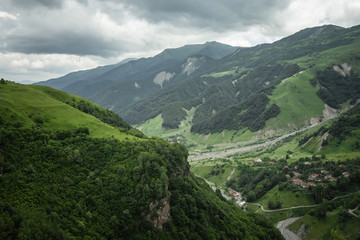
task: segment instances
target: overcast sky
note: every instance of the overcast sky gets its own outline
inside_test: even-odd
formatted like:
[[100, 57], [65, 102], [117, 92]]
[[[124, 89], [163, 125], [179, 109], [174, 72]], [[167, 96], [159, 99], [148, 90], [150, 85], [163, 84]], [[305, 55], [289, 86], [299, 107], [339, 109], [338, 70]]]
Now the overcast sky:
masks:
[[272, 42], [305, 28], [328, 24], [333, 24], [344, 27], [349, 27], [360, 24], [360, 0], [192, 0], [5, 0], [1, 0], [0, 11], [0, 77], [14, 81], [30, 80], [39, 81], [64, 75], [72, 71], [93, 68], [100, 65], [113, 64], [129, 57], [150, 57], [167, 48], [175, 48], [188, 44], [203, 43], [207, 41], [217, 41], [235, 46], [254, 46], [261, 43]]

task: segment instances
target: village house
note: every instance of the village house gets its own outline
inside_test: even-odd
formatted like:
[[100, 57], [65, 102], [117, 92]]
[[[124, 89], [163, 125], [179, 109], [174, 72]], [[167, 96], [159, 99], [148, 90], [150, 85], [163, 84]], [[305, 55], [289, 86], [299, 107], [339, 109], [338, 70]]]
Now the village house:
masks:
[[328, 174], [330, 172], [326, 170], [321, 170], [321, 174]]
[[337, 179], [331, 175], [326, 175], [324, 178], [324, 179], [333, 182], [331, 181], [336, 181]]
[[310, 162], [306, 162], [303, 164], [307, 165], [311, 165], [311, 163]]
[[255, 163], [262, 163], [263, 161], [261, 159], [257, 158], [253, 160]]
[[344, 177], [349, 177], [350, 175], [350, 173], [346, 172], [344, 172], [342, 173]]
[[317, 177], [319, 177], [319, 174], [310, 174], [310, 177], [309, 175], [308, 179], [313, 181], [317, 181]]
[[294, 174], [294, 177], [298, 178], [299, 176], [300, 178], [301, 174], [297, 172], [293, 171], [292, 173]]
[[316, 184], [312, 182], [308, 182], [307, 185], [308, 187], [311, 186], [313, 187], [317, 185]]
[[302, 182], [302, 180], [300, 179], [294, 179], [292, 180], [293, 184], [300, 185]]
[[317, 186], [312, 182], [304, 182], [300, 179], [294, 179], [292, 180], [293, 184], [300, 186], [304, 188], [308, 188], [310, 186]]
[[340, 164], [339, 167], [341, 168], [345, 168], [345, 165], [344, 164]]

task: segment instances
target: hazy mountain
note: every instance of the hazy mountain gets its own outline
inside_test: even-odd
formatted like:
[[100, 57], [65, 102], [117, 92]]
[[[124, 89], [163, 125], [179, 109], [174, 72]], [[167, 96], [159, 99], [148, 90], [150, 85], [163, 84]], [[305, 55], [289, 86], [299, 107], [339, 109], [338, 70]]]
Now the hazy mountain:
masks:
[[216, 42], [208, 42], [204, 44], [188, 45], [174, 49], [167, 49], [153, 57], [134, 60], [124, 64], [119, 64], [106, 66], [86, 71], [72, 73], [60, 78], [38, 83], [39, 84], [53, 87], [64, 91], [82, 96], [95, 102], [105, 107], [118, 112], [128, 105], [138, 100], [155, 93], [155, 92], [195, 74], [201, 66], [216, 59], [222, 58], [236, 50], [238, 48]]
[[76, 82], [92, 79], [100, 75], [105, 73], [110, 70], [116, 67], [129, 62], [137, 59], [129, 58], [125, 59], [118, 63], [113, 65], [103, 66], [88, 70], [83, 70], [75, 72], [73, 72], [59, 78], [50, 79], [46, 81], [35, 83], [37, 85], [43, 85], [51, 87], [60, 90], [66, 87], [67, 85], [72, 84]]

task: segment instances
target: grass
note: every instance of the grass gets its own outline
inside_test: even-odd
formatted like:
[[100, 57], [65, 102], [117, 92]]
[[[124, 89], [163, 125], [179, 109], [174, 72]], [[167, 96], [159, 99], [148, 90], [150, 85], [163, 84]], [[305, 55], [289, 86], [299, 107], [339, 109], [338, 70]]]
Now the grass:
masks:
[[288, 229], [294, 232], [298, 232], [302, 225], [304, 225], [307, 233], [305, 237], [302, 239], [320, 239], [325, 236], [324, 235], [328, 234], [331, 229], [334, 229], [337, 223], [338, 215], [338, 210], [331, 212], [327, 212], [327, 217], [322, 220], [320, 220], [315, 217], [307, 215], [295, 222], [288, 227]]
[[203, 75], [203, 77], [207, 77], [208, 76], [218, 78], [218, 77], [222, 77], [228, 75], [233, 75], [233, 77], [236, 73], [236, 70], [229, 70], [231, 71], [217, 72], [209, 74]]
[[310, 71], [305, 71], [282, 81], [274, 90], [271, 96], [269, 96], [270, 100], [270, 104], [277, 104], [280, 108], [280, 113], [277, 117], [267, 121], [265, 129], [284, 129], [289, 128], [294, 130], [310, 123], [310, 118], [319, 118], [322, 114], [324, 107], [323, 101], [317, 97], [316, 93], [319, 89], [310, 85], [310, 79], [314, 78], [314, 73]]
[[278, 190], [278, 186], [276, 186], [268, 192], [261, 198], [256, 202], [259, 203], [264, 206], [265, 209], [268, 209], [268, 202], [271, 201], [276, 202], [278, 199], [281, 203], [281, 208], [285, 208], [297, 206], [304, 206], [311, 205], [315, 204], [314, 200], [307, 195], [300, 191], [295, 193], [291, 191], [280, 191]]
[[340, 64], [345, 62], [353, 66], [352, 68], [355, 72], [360, 73], [360, 67], [358, 63], [357, 65], [356, 58], [359, 54], [360, 44], [360, 39], [356, 39], [352, 44], [345, 45], [323, 51], [319, 53], [318, 52], [302, 57], [291, 60], [285, 61], [292, 64], [298, 64], [302, 69], [314, 68], [314, 70], [323, 70], [326, 68], [335, 64]]
[[224, 188], [224, 184], [234, 168], [234, 166], [227, 164], [223, 167], [224, 171], [222, 174], [221, 170], [218, 175], [212, 175], [210, 174], [217, 164], [220, 165], [224, 164], [224, 162], [218, 159], [219, 160], [191, 164], [191, 169], [190, 167], [191, 172], [198, 176], [207, 180], [214, 183], [217, 186], [223, 186]]
[[113, 137], [123, 141], [126, 137], [132, 139], [133, 137], [127, 134], [121, 132], [116, 128], [102, 122], [96, 118], [88, 114], [82, 112], [63, 102], [58, 100], [59, 98], [66, 97], [70, 98], [73, 97], [80, 98], [73, 95], [68, 94], [46, 87], [41, 86], [23, 85], [12, 83], [8, 83], [4, 85], [1, 85], [0, 94], [0, 108], [1, 116], [5, 121], [14, 123], [19, 122], [28, 127], [38, 125], [42, 127], [55, 130], [74, 129], [81, 127], [85, 127], [89, 128], [90, 136], [99, 138], [106, 137], [108, 138]]

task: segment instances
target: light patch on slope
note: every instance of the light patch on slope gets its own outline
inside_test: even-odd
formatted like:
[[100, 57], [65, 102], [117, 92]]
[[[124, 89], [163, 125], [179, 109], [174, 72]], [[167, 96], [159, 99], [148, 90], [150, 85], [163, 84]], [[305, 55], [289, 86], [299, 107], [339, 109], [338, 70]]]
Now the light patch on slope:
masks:
[[172, 78], [174, 77], [175, 73], [170, 73], [163, 71], [159, 73], [155, 76], [155, 77], [153, 81], [156, 84], [160, 85], [162, 89], [162, 87], [164, 81], [168, 81]]
[[351, 67], [352, 66], [350, 66], [346, 63], [342, 63], [340, 67], [336, 65], [334, 66], [333, 67], [334, 71], [338, 72], [340, 74], [345, 77], [348, 75], [350, 75]]
[[337, 109], [331, 107], [326, 104], [324, 104], [323, 117], [323, 118], [325, 121], [329, 120], [338, 116], [339, 112]]
[[136, 82], [134, 84], [135, 88], [140, 88], [139, 84]]
[[186, 61], [182, 66], [183, 71], [182, 72], [183, 74], [187, 74], [189, 76], [191, 74], [200, 67], [200, 64], [198, 64], [202, 61], [206, 61], [205, 60], [203, 57], [199, 58], [193, 57], [189, 57]]

